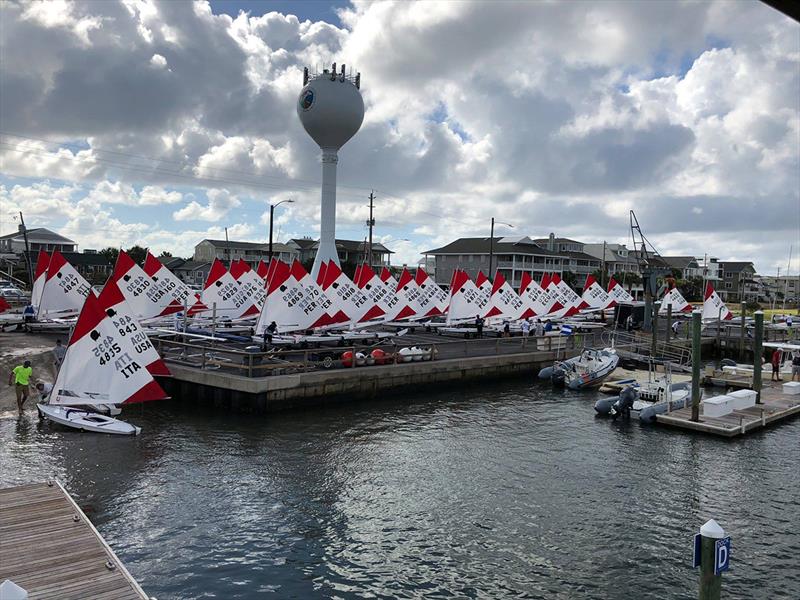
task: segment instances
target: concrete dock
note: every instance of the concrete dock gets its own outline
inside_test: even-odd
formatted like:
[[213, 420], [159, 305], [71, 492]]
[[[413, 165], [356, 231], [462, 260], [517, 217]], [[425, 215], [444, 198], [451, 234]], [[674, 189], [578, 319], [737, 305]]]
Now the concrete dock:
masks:
[[149, 598], [71, 497], [57, 481], [0, 489], [0, 582], [9, 579], [28, 592], [30, 600], [87, 600], [140, 600]]
[[800, 396], [782, 394], [780, 385], [769, 385], [765, 384], [761, 394], [761, 403], [742, 410], [735, 410], [729, 414], [721, 417], [708, 417], [702, 414], [702, 408], [699, 421], [695, 422], [691, 420], [691, 407], [680, 409], [667, 414], [657, 415], [657, 424], [692, 431], [707, 433], [730, 438], [746, 434], [751, 432], [788, 419], [800, 414]]

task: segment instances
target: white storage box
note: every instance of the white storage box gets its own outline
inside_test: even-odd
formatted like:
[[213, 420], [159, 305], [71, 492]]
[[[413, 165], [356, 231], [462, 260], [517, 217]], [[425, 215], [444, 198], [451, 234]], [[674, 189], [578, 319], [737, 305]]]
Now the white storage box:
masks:
[[793, 382], [788, 382], [783, 384], [783, 395], [800, 395], [800, 382], [791, 381]]
[[731, 413], [733, 409], [733, 402], [732, 397], [725, 395], [715, 397], [702, 400], [704, 417], [721, 417]]
[[754, 406], [757, 398], [757, 394], [754, 390], [746, 389], [742, 389], [730, 393], [728, 395], [732, 400], [732, 406], [733, 410], [739, 410]]

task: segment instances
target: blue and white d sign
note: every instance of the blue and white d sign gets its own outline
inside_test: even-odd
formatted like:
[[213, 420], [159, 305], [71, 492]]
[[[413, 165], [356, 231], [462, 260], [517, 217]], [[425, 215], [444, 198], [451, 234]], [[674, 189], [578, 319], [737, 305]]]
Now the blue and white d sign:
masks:
[[729, 570], [730, 555], [731, 549], [731, 537], [726, 537], [721, 539], [716, 540], [715, 545], [714, 570], [714, 575], [719, 575], [723, 572]]

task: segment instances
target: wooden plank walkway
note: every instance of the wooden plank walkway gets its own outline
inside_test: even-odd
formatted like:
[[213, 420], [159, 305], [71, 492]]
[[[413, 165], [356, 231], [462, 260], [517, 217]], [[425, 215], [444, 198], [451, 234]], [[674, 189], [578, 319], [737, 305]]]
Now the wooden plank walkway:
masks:
[[58, 481], [0, 489], [0, 582], [9, 579], [28, 591], [30, 600], [65, 600], [90, 598], [100, 600], [147, 600], [147, 596], [71, 497]]
[[657, 416], [657, 423], [663, 425], [729, 437], [743, 435], [771, 424], [776, 423], [800, 414], [800, 395], [783, 395], [780, 385], [771, 386], [766, 383], [761, 393], [761, 403], [749, 408], [741, 410], [736, 410], [722, 417], [707, 417], [702, 414], [702, 405], [700, 418], [698, 422], [691, 421], [691, 407], [675, 410], [670, 413]]

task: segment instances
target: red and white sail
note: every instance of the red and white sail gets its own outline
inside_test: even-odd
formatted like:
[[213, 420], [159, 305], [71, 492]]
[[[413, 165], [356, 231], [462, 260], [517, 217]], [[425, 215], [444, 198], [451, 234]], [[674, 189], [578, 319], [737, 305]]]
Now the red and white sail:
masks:
[[487, 313], [488, 297], [484, 297], [478, 288], [465, 271], [456, 268], [453, 274], [450, 287], [450, 296], [449, 307], [447, 311], [447, 324], [473, 320]]
[[[550, 300], [554, 302], [549, 315], [555, 318], [562, 318], [571, 316], [577, 314], [578, 310], [574, 304], [574, 300], [566, 291], [565, 286], [561, 286], [562, 281], [558, 274], [554, 273], [549, 275], [547, 274], [543, 277], [542, 286], [549, 294]], [[559, 306], [562, 308], [555, 308]]]
[[475, 281], [475, 284], [478, 289], [482, 303], [487, 306], [490, 301], [492, 290], [492, 283], [482, 271], [479, 271]]
[[150, 341], [117, 283], [109, 280], [97, 298], [101, 307], [110, 319], [120, 336], [119, 343], [124, 350], [137, 360], [138, 364], [144, 365], [152, 375], [166, 376], [170, 375], [168, 368]]
[[387, 267], [383, 267], [379, 276], [382, 281], [396, 291], [397, 289], [398, 281], [392, 276], [391, 272]]
[[497, 271], [494, 279], [490, 301], [486, 312], [485, 317], [503, 317], [513, 320], [519, 319], [523, 312], [524, 308], [524, 304], [520, 297], [517, 295], [501, 273]]
[[242, 290], [248, 294], [252, 301], [253, 308], [242, 316], [249, 316], [255, 314], [260, 314], [261, 310], [266, 299], [266, 290], [264, 280], [256, 274], [246, 262], [241, 259], [231, 264], [230, 272], [233, 277], [240, 285]]
[[[269, 270], [269, 266], [261, 259], [258, 264], [256, 269], [256, 273], [260, 278], [266, 282]], [[274, 258], [271, 260], [275, 260]]]
[[432, 316], [444, 314], [449, 306], [449, 294], [443, 290], [432, 280], [424, 269], [418, 266], [415, 276], [415, 282], [420, 290], [420, 305], [427, 309], [424, 316]]
[[[312, 278], [311, 274], [305, 270], [299, 260], [295, 259], [290, 268], [291, 274], [311, 296], [323, 311], [324, 315], [316, 322], [315, 326], [320, 327], [330, 325], [346, 323], [349, 319], [345, 314], [338, 311], [333, 301], [322, 289], [322, 284]], [[320, 266], [318, 274], [318, 280], [320, 275], [324, 278], [325, 273], [327, 268], [327, 264], [323, 262]]]
[[609, 298], [616, 303], [629, 303], [634, 301], [633, 297], [612, 277], [609, 281], [608, 290]]
[[182, 281], [175, 275], [157, 258], [148, 251], [145, 260], [143, 270], [150, 278], [156, 287], [162, 290], [171, 296], [174, 301], [181, 307], [186, 306], [190, 315], [208, 309], [202, 303], [198, 294], [193, 291]]
[[523, 311], [519, 318], [528, 318], [536, 316], [541, 317], [563, 308], [559, 303], [553, 301], [548, 293], [534, 280], [527, 271], [522, 274], [520, 289], [520, 297], [523, 302]]
[[7, 302], [3, 296], [0, 296], [0, 313], [7, 311], [11, 309], [11, 305]]
[[582, 295], [582, 300], [587, 304], [589, 308], [596, 309], [605, 309], [613, 307], [616, 303], [600, 285], [592, 274], [587, 276]]
[[670, 305], [672, 308], [672, 314], [682, 313], [680, 312], [689, 313], [692, 311], [692, 306], [688, 303], [680, 292], [676, 286], [667, 292], [661, 302], [661, 306], [659, 312], [661, 314], [667, 314], [668, 308]]
[[[369, 298], [372, 305], [378, 308], [384, 313], [382, 318], [389, 321], [408, 316], [413, 316], [413, 312], [398, 297], [395, 292], [395, 288], [385, 284], [369, 265], [363, 264], [358, 272], [358, 276], [356, 283], [361, 291]], [[372, 318], [368, 312], [365, 318]]]
[[91, 289], [89, 284], [63, 256], [57, 249], [52, 255], [47, 270], [45, 283], [37, 313], [38, 319], [73, 316], [79, 313], [84, 302]]
[[357, 323], [375, 318], [380, 318], [384, 313], [379, 307], [372, 303], [368, 297], [354, 284], [334, 261], [329, 261], [324, 272], [324, 282], [322, 288], [323, 292], [332, 300], [337, 309], [337, 314], [341, 313], [347, 317], [346, 322]]
[[243, 289], [219, 259], [215, 259], [210, 270], [201, 295], [201, 301], [209, 308], [216, 306], [216, 313], [218, 317], [228, 317], [232, 320], [246, 315], [257, 314], [249, 289]]
[[703, 304], [702, 315], [702, 320], [729, 320], [733, 318], [733, 314], [729, 310], [714, 289], [711, 283], [707, 283], [705, 294], [705, 299]]
[[46, 280], [47, 269], [50, 261], [50, 257], [48, 253], [40, 249], [38, 256], [34, 274], [34, 282], [32, 288], [30, 304], [34, 307], [34, 311], [37, 311], [40, 304]]
[[[404, 268], [398, 281], [396, 292], [401, 301], [406, 304], [416, 317], [423, 317], [427, 312], [426, 308], [420, 304], [421, 292], [414, 278], [408, 270]], [[397, 318], [406, 318], [399, 316]]]
[[[268, 283], [268, 295], [256, 327], [257, 334], [262, 335], [271, 322], [275, 321], [278, 333], [283, 333], [311, 329], [326, 323], [329, 319], [327, 312], [317, 301], [313, 293], [303, 286], [293, 273], [293, 269], [281, 261], [276, 261]], [[300, 270], [295, 273], [301, 277], [307, 274], [300, 264]]]
[[565, 304], [565, 306], [569, 306], [574, 308], [577, 311], [584, 309], [589, 308], [589, 304], [583, 301], [583, 299], [562, 279], [558, 273], [553, 273], [553, 280], [561, 292], [562, 296], [569, 304]]
[[165, 393], [136, 354], [131, 352], [125, 327], [119, 327], [120, 321], [116, 324], [103, 308], [94, 293], [90, 292], [86, 298], [69, 342], [66, 353], [55, 382], [49, 403], [62, 406], [111, 404], [116, 405], [168, 398]]
[[121, 250], [118, 255], [114, 270], [109, 281], [116, 284], [136, 318], [142, 320], [157, 318], [181, 311], [182, 307], [163, 287], [156, 284], [151, 278], [125, 251]]

